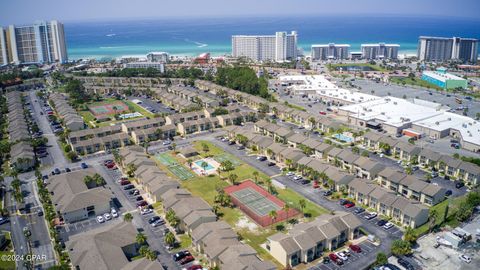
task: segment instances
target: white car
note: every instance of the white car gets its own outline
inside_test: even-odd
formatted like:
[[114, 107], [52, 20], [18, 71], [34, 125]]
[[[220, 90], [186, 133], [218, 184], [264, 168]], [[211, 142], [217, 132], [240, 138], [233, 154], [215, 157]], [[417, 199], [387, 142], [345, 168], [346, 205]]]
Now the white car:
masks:
[[337, 252], [336, 255], [341, 259], [344, 261], [348, 260], [348, 257], [345, 253], [341, 252]]
[[103, 223], [105, 221], [103, 217], [104, 216], [97, 216], [96, 219], [98, 223]]
[[387, 223], [383, 225], [383, 228], [388, 230], [389, 229], [393, 227], [394, 225], [391, 223], [387, 222]]
[[168, 141], [165, 141], [161, 144], [166, 145], [168, 145], [172, 142]]
[[287, 172], [286, 175], [289, 176], [294, 175], [294, 173], [292, 172]]
[[112, 208], [111, 211], [111, 215], [115, 218], [117, 218], [119, 216], [118, 211], [114, 208]]
[[105, 220], [107, 221], [112, 219], [112, 215], [110, 213], [106, 213], [103, 215]]
[[460, 260], [465, 261], [463, 262], [470, 263], [471, 261], [471, 257], [468, 256], [464, 254], [460, 254], [459, 256]]
[[145, 215], [153, 212], [153, 210], [149, 208], [142, 208], [144, 209], [140, 209], [142, 210], [140, 211], [142, 215]]

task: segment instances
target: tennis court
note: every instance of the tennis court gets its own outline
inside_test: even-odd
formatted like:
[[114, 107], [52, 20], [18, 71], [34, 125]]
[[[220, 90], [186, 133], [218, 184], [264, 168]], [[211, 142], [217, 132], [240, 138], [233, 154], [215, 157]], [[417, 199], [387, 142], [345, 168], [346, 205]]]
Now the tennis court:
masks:
[[[267, 192], [267, 191], [250, 180], [247, 180], [238, 185], [234, 185], [224, 188], [225, 192], [231, 197], [232, 203], [236, 206], [254, 221], [261, 226], [265, 227], [288, 219], [293, 217], [299, 214], [298, 210], [292, 207], [287, 212], [283, 207], [285, 203], [275, 196]], [[273, 218], [268, 214], [272, 211], [275, 211], [277, 215]]]
[[163, 154], [159, 154], [155, 155], [155, 158], [161, 162], [162, 164], [166, 166], [175, 165], [177, 164], [176, 160], [167, 153], [161, 153]]
[[92, 114], [97, 117], [103, 115], [109, 115], [117, 113], [121, 113], [129, 110], [129, 107], [124, 103], [120, 101], [115, 101], [117, 102], [113, 102], [101, 104], [95, 104], [88, 106], [89, 109]]
[[182, 180], [186, 180], [194, 177], [193, 173], [186, 168], [181, 165], [175, 164], [177, 165], [172, 165], [168, 166], [168, 169], [176, 176], [180, 179]]
[[228, 154], [224, 153], [225, 154], [220, 154], [214, 157], [215, 160], [219, 163], [221, 163], [228, 160], [232, 163], [233, 166], [238, 166], [242, 164], [239, 160]]
[[266, 216], [269, 212], [273, 211], [277, 211], [281, 209], [280, 207], [262, 195], [252, 188], [249, 187], [244, 189], [231, 193], [231, 196], [235, 197], [239, 201], [245, 205], [253, 211], [260, 216]]

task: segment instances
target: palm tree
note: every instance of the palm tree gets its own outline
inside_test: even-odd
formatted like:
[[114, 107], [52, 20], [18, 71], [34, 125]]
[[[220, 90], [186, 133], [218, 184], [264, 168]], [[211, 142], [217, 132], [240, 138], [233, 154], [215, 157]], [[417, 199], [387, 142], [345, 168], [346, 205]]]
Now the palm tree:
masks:
[[157, 255], [155, 251], [150, 250], [149, 249], [145, 255], [145, 257], [151, 261], [155, 261], [155, 260], [157, 257]]
[[137, 168], [136, 168], [135, 164], [131, 163], [129, 163], [128, 165], [127, 163], [127, 167], [126, 170], [127, 174], [129, 177], [133, 177], [134, 175], [134, 173]]
[[220, 206], [218, 204], [214, 204], [212, 207], [212, 211], [217, 215], [219, 210], [220, 210]]
[[288, 216], [290, 208], [290, 205], [287, 203], [285, 203], [283, 207], [283, 211], [284, 210], [286, 214], [286, 219], [288, 223]]
[[306, 200], [304, 199], [300, 199], [299, 201], [299, 205], [301, 209], [303, 214], [305, 215], [304, 208], [305, 210], [306, 204]]
[[272, 180], [269, 178], [268, 177], [265, 181], [267, 188], [268, 192], [271, 193], [272, 193], [273, 189], [272, 188]]
[[273, 229], [273, 225], [277, 216], [277, 212], [275, 210], [271, 210], [268, 214], [269, 218], [270, 217], [272, 221], [271, 225], [272, 223], [272, 227]]
[[127, 222], [131, 222], [133, 219], [133, 215], [130, 213], [126, 213], [123, 218], [125, 222], [126, 221]]
[[235, 185], [236, 183], [237, 178], [238, 180], [238, 175], [234, 174], [230, 174], [229, 177], [230, 182], [231, 180], [232, 185]]
[[171, 144], [173, 152], [175, 153], [176, 151], [176, 143], [173, 143]]
[[136, 240], [137, 244], [141, 246], [145, 244], [147, 240], [147, 238], [143, 233], [139, 232], [136, 236]]
[[438, 213], [437, 210], [433, 209], [431, 209], [429, 215], [429, 232], [431, 232], [435, 226], [436, 225], [436, 221], [438, 217]]
[[190, 169], [192, 168], [193, 161], [191, 161], [193, 160], [189, 158], [188, 160], [187, 158], [187, 163]]
[[208, 167], [208, 163], [206, 161], [202, 161], [201, 166], [203, 169], [206, 174], [206, 168]]
[[258, 184], [258, 178], [259, 174], [258, 171], [255, 171], [251, 174], [253, 175], [255, 184]]
[[149, 248], [148, 247], [144, 245], [145, 246], [141, 246], [139, 249], [139, 252], [141, 256], [147, 256], [145, 255], [149, 252]]
[[172, 246], [173, 246], [176, 241], [174, 234], [172, 232], [168, 232], [165, 236], [165, 239], [164, 240], [167, 245]]

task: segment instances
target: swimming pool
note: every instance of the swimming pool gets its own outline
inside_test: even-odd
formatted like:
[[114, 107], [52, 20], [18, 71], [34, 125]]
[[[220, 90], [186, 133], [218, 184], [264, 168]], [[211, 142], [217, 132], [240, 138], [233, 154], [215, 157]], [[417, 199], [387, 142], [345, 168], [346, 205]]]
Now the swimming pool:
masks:
[[349, 143], [353, 142], [353, 139], [350, 137], [346, 136], [342, 134], [334, 134], [333, 137], [341, 141]]
[[[211, 165], [211, 164], [204, 160], [197, 160], [199, 161], [195, 161], [194, 163], [201, 168], [206, 170], [208, 170], [206, 171], [211, 170], [216, 168]], [[205, 162], [207, 163], [207, 165], [204, 169], [204, 167], [202, 167], [202, 163]]]

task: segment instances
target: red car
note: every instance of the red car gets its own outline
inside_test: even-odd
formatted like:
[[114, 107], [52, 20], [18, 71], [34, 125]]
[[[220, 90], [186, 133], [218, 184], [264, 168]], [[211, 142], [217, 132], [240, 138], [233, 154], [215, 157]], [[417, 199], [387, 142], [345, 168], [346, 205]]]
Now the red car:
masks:
[[316, 189], [320, 187], [317, 181], [314, 181], [313, 186], [314, 189]]
[[130, 184], [132, 183], [128, 180], [123, 180], [119, 183], [123, 186]]
[[361, 247], [357, 245], [352, 244], [350, 245], [349, 246], [349, 247], [352, 251], [356, 253], [360, 253], [362, 252]]
[[105, 166], [109, 169], [111, 169], [115, 167], [117, 165], [113, 162], [109, 163]]
[[138, 208], [139, 207], [143, 207], [148, 205], [149, 204], [145, 201], [141, 201], [136, 204]]
[[193, 265], [189, 267], [188, 266], [187, 270], [200, 270], [204, 268], [200, 265]]
[[322, 115], [326, 115], [326, 112], [322, 111], [320, 111], [319, 114]]
[[183, 265], [190, 262], [194, 260], [194, 257], [191, 255], [189, 255], [180, 260], [180, 264]]
[[330, 254], [329, 255], [330, 260], [334, 262], [338, 265], [343, 265], [343, 260], [339, 258], [336, 254], [332, 253]]
[[351, 202], [348, 203], [343, 206], [346, 208], [351, 208], [355, 206], [355, 203]]

